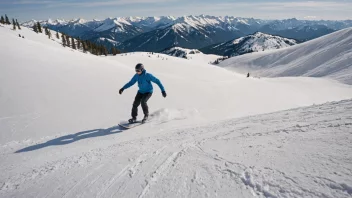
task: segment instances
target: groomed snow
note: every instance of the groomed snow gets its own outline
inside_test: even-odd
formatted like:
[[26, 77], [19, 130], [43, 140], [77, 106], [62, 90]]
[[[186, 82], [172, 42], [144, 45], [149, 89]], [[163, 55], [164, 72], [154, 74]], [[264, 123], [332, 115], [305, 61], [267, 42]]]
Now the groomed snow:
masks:
[[[105, 57], [98, 57], [63, 47], [56, 41], [49, 40], [45, 35], [36, 34], [25, 28], [20, 31], [13, 31], [8, 26], [0, 28], [0, 61], [0, 197], [207, 197], [251, 197], [255, 196], [278, 197], [350, 197], [352, 185], [351, 176], [351, 153], [352, 100], [345, 100], [352, 98], [352, 87], [332, 80], [299, 77], [264, 79], [246, 78], [242, 75], [196, 60], [187, 60], [160, 54], [134, 53]], [[128, 120], [133, 99], [137, 91], [136, 87], [126, 90], [120, 96], [117, 91], [134, 75], [134, 65], [142, 61], [147, 70], [162, 80], [168, 94], [167, 98], [162, 98], [159, 88], [154, 85], [154, 94], [148, 103], [153, 117], [148, 124], [125, 131], [116, 126], [122, 120]], [[301, 108], [284, 111], [279, 110], [301, 107]], [[319, 105], [329, 101], [341, 101]], [[19, 38], [18, 34], [24, 35], [25, 39]]]

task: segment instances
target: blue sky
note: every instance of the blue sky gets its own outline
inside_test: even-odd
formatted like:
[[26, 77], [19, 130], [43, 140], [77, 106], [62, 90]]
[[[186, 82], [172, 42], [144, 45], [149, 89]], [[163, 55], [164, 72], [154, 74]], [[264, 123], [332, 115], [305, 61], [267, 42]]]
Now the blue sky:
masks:
[[250, 0], [246, 1], [242, 0], [237, 1], [235, 0], [103, 0], [99, 1], [89, 0], [0, 0], [0, 15], [6, 14], [11, 18], [16, 18], [22, 21], [33, 19], [46, 19], [50, 18], [54, 19], [58, 18], [67, 19], [78, 18], [91, 19], [95, 18], [102, 19], [109, 17], [130, 16], [155, 16], [170, 15], [174, 16], [206, 14], [207, 15], [222, 16], [228, 15], [242, 17], [249, 17], [265, 19], [279, 19], [292, 18], [316, 20], [323, 19], [337, 20], [352, 19], [352, 0], [328, 0], [310, 1], [298, 0], [294, 1], [280, 0]]

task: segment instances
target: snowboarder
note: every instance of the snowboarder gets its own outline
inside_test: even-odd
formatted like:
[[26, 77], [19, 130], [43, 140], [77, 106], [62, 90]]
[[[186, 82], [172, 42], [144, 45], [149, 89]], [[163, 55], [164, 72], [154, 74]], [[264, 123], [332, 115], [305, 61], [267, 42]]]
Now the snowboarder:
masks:
[[142, 123], [145, 123], [148, 118], [149, 114], [149, 110], [148, 107], [147, 102], [150, 98], [152, 96], [153, 90], [152, 82], [156, 83], [158, 85], [162, 92], [162, 96], [166, 98], [167, 95], [163, 86], [159, 79], [155, 77], [151, 74], [146, 72], [146, 71], [143, 64], [139, 63], [135, 66], [135, 68], [136, 74], [134, 75], [132, 79], [119, 90], [119, 94], [122, 94], [124, 90], [130, 87], [136, 83], [137, 81], [139, 89], [133, 103], [132, 112], [131, 111], [132, 118], [128, 120], [130, 124], [136, 122], [138, 113], [138, 106], [141, 104], [143, 110], [144, 116]]

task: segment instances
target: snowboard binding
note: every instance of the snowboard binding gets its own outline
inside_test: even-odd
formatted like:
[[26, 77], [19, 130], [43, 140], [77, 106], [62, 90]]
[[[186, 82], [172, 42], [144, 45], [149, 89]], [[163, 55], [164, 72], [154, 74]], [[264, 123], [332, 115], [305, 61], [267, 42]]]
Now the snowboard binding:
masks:
[[143, 125], [148, 119], [148, 117], [149, 116], [145, 115], [141, 122], [142, 122]]
[[137, 121], [135, 117], [132, 118], [127, 121], [131, 124], [136, 122]]

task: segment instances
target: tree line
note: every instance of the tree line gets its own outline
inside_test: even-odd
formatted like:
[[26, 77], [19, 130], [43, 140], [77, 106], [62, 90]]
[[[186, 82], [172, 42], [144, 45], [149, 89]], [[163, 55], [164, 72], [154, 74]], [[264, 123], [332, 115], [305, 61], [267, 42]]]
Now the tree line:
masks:
[[[59, 40], [60, 38], [62, 42], [62, 46], [66, 47], [70, 47], [75, 50], [81, 50], [85, 53], [89, 52], [90, 53], [98, 56], [103, 55], [107, 56], [109, 54], [115, 55], [121, 53], [121, 51], [114, 47], [113, 47], [109, 50], [103, 45], [98, 44], [87, 40], [82, 40], [79, 38], [75, 38], [63, 33], [61, 33], [61, 39], [60, 37], [59, 32], [56, 32], [55, 37]], [[45, 33], [48, 37], [50, 40], [53, 36], [52, 33], [48, 27], [43, 27], [40, 22], [37, 22], [33, 24], [32, 28], [34, 32], [39, 33]], [[5, 17], [1, 15], [0, 22], [1, 24], [8, 25], [13, 25], [13, 30], [19, 29], [20, 30], [21, 28], [19, 24], [17, 19], [12, 19], [12, 24], [10, 21], [7, 15], [5, 13]]]
[[[108, 56], [106, 55], [110, 54], [114, 55], [122, 53], [119, 50], [114, 47], [112, 47], [110, 51], [104, 46], [102, 45], [97, 44], [87, 40], [82, 40], [79, 38], [75, 38], [64, 33], [60, 33], [61, 37], [60, 38], [59, 32], [56, 32], [56, 35], [55, 35], [57, 39], [61, 39], [63, 48], [64, 47], [69, 47], [75, 50], [81, 50], [85, 53], [90, 52], [90, 53], [98, 56], [103, 55]], [[43, 28], [39, 21], [32, 26], [34, 32], [39, 33], [43, 33]], [[52, 36], [51, 32], [48, 27], [44, 27], [44, 32], [48, 37], [51, 40]]]
[[11, 25], [12, 24], [13, 26], [13, 30], [16, 30], [18, 27], [19, 31], [21, 28], [19, 24], [17, 19], [12, 18], [12, 23], [10, 21], [7, 15], [5, 13], [5, 17], [1, 16], [0, 21], [1, 24]]

